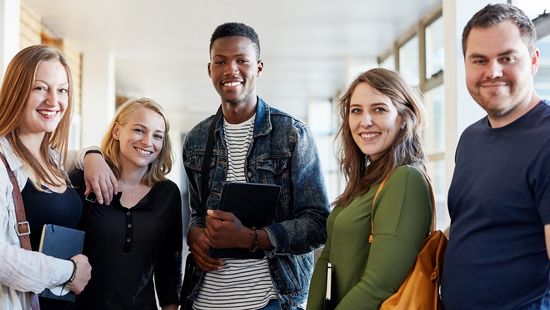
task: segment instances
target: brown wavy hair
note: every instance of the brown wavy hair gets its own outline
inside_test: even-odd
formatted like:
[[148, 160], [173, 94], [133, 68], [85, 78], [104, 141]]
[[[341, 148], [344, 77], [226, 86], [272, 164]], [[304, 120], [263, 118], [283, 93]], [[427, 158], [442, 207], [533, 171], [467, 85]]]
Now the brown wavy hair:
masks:
[[159, 154], [149, 166], [147, 171], [142, 178], [141, 183], [148, 186], [152, 186], [157, 183], [166, 179], [166, 175], [170, 172], [173, 163], [171, 142], [169, 136], [169, 124], [163, 109], [160, 105], [151, 99], [147, 98], [142, 98], [138, 99], [131, 99], [127, 101], [117, 110], [116, 114], [102, 140], [101, 148], [107, 162], [117, 179], [121, 176], [121, 168], [120, 145], [119, 141], [114, 139], [112, 133], [116, 123], [124, 126], [128, 121], [129, 115], [139, 108], [143, 107], [153, 111], [162, 116], [165, 125], [165, 129], [162, 149]]
[[[342, 123], [339, 129], [337, 138], [341, 139], [339, 152], [340, 168], [344, 174], [347, 184], [343, 193], [334, 201], [333, 206], [346, 206], [355, 198], [367, 192], [373, 184], [380, 182], [398, 167], [404, 165], [414, 165], [425, 171], [425, 156], [422, 146], [422, 128], [424, 120], [424, 108], [417, 93], [396, 73], [387, 69], [375, 68], [360, 74], [351, 84], [344, 95], [340, 98], [339, 106]], [[390, 98], [405, 125], [404, 129], [399, 131], [392, 145], [381, 153], [379, 157], [366, 167], [366, 156], [357, 145], [354, 140], [349, 125], [350, 102], [354, 89], [361, 83], [366, 83], [377, 92]]]
[[[35, 187], [40, 189], [42, 185], [64, 186], [67, 179], [65, 172], [61, 168], [66, 157], [68, 145], [68, 139], [72, 110], [72, 82], [70, 70], [66, 60], [59, 50], [43, 45], [34, 45], [25, 48], [16, 54], [7, 67], [0, 93], [0, 136], [5, 136], [18, 157], [34, 176]], [[68, 100], [64, 114], [54, 132], [46, 132], [40, 147], [40, 156], [44, 159], [46, 167], [42, 167], [39, 161], [22, 142], [18, 135], [20, 126], [24, 115], [25, 107], [35, 81], [35, 76], [38, 65], [44, 61], [57, 61], [63, 66], [67, 74], [68, 84]], [[58, 162], [54, 162], [49, 153], [50, 148], [54, 149], [61, 155]]]

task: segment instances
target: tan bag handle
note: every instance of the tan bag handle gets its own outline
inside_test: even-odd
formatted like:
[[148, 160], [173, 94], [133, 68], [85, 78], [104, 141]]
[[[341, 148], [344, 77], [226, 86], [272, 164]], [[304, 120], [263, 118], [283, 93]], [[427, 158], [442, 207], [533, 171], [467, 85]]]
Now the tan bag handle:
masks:
[[[373, 242], [374, 236], [374, 226], [373, 221], [375, 206], [376, 201], [386, 182], [389, 177], [389, 174], [381, 181], [373, 199], [372, 205], [372, 209], [370, 221], [371, 227], [371, 232], [368, 240], [369, 244]], [[427, 174], [423, 169], [419, 169], [424, 176], [428, 184], [430, 190], [430, 194], [432, 211], [432, 231], [436, 231], [436, 218], [435, 201], [432, 184], [431, 185], [431, 180]]]

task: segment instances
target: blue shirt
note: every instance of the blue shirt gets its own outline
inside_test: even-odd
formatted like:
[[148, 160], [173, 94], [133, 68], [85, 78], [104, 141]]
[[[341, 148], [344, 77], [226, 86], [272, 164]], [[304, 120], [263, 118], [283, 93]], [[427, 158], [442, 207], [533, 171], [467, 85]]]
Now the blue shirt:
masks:
[[521, 309], [540, 300], [549, 290], [550, 265], [545, 242], [544, 225], [550, 224], [550, 109], [548, 101], [542, 101], [530, 111], [509, 125], [499, 128], [491, 128], [486, 117], [467, 128], [462, 135], [456, 153], [456, 165], [448, 197], [448, 204], [451, 221], [450, 237], [445, 256], [442, 281], [442, 297], [445, 309]]

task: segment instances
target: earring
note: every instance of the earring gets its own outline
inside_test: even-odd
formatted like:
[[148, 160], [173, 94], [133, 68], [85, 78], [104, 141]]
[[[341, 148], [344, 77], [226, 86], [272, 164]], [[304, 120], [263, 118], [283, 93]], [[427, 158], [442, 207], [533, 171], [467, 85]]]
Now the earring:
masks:
[[402, 123], [400, 127], [401, 130], [404, 130], [406, 125], [405, 123]]

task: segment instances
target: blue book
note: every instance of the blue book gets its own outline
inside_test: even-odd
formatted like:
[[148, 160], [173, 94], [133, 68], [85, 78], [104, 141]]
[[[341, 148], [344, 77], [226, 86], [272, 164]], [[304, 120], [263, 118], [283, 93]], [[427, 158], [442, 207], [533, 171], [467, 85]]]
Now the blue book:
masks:
[[[47, 224], [43, 226], [39, 251], [47, 255], [67, 260], [76, 255], [82, 253], [84, 241], [85, 232], [78, 230], [51, 224]], [[50, 289], [45, 289], [40, 295], [40, 297], [52, 299], [70, 301], [75, 302], [75, 294], [64, 285], [61, 285]]]

